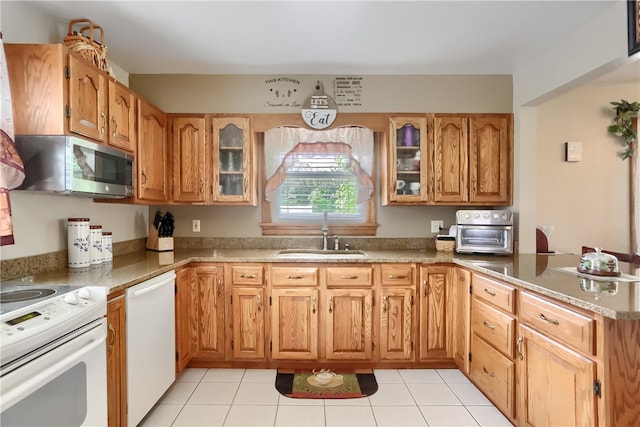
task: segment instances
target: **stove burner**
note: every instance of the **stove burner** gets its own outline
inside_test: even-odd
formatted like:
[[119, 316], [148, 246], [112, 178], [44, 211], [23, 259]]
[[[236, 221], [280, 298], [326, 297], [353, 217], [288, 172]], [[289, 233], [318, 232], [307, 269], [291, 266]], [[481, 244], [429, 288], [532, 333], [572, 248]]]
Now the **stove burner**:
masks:
[[17, 290], [5, 292], [0, 293], [0, 303], [9, 303], [32, 300], [48, 296], [56, 293], [56, 290], [47, 288], [42, 289], [32, 289]]

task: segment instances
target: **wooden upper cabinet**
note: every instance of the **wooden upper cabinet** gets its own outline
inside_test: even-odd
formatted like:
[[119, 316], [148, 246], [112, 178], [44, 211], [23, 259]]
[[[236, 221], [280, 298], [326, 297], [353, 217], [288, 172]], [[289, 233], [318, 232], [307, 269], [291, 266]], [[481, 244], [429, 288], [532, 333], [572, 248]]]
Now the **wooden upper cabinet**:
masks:
[[108, 118], [109, 132], [108, 143], [113, 146], [129, 152], [135, 153], [137, 140], [136, 113], [136, 94], [127, 87], [116, 81], [110, 80], [108, 83], [108, 101], [109, 111]]
[[469, 201], [490, 204], [511, 204], [512, 200], [512, 118], [508, 115], [487, 116], [469, 117], [469, 174], [470, 186]]
[[165, 113], [142, 99], [138, 99], [138, 143], [136, 167], [137, 171], [137, 198], [144, 201], [163, 202], [169, 200], [169, 191], [167, 167], [169, 166], [168, 159], [167, 128], [167, 119]]
[[92, 139], [97, 142], [106, 142], [108, 129], [107, 110], [108, 95], [107, 75], [91, 64], [70, 54], [62, 44], [5, 44], [5, 49], [13, 102], [14, 129], [16, 134], [51, 135], [77, 134]]
[[107, 118], [107, 81], [103, 73], [92, 65], [69, 54], [69, 67], [70, 71], [69, 84], [69, 131], [102, 142], [107, 140], [107, 129], [108, 125]]
[[213, 117], [212, 122], [213, 135], [212, 140], [213, 165], [212, 170], [212, 202], [222, 202], [222, 204], [243, 205], [257, 205], [256, 163], [254, 141], [250, 126], [250, 119], [246, 117]]
[[173, 168], [172, 192], [173, 200], [179, 202], [204, 203], [207, 199], [206, 195], [207, 161], [206, 115], [196, 116], [170, 116], [171, 126], [171, 149]]
[[435, 203], [444, 202], [468, 202], [468, 139], [467, 135], [468, 129], [468, 119], [460, 116], [435, 116], [434, 121], [434, 168], [433, 173], [434, 179], [433, 188], [434, 194], [433, 199]]
[[425, 204], [428, 200], [427, 178], [428, 174], [428, 156], [429, 144], [428, 119], [426, 115], [416, 116], [390, 117], [389, 122], [389, 131], [388, 146], [384, 155], [387, 160], [386, 176], [382, 179], [382, 204], [415, 204]]

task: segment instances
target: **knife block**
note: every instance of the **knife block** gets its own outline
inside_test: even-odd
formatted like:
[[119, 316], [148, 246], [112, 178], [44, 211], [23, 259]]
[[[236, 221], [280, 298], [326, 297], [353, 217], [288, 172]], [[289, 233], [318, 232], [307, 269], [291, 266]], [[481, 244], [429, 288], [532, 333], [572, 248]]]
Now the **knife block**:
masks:
[[149, 228], [149, 233], [146, 245], [146, 248], [149, 250], [161, 252], [174, 250], [174, 242], [173, 237], [158, 237], [158, 231], [151, 225]]

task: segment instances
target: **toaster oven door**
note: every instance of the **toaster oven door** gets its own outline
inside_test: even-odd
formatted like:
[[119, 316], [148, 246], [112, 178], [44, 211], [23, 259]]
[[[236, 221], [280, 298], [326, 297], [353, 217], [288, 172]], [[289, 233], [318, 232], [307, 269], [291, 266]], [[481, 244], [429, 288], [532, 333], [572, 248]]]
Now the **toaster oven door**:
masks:
[[461, 253], [480, 253], [503, 254], [509, 254], [513, 253], [513, 231], [512, 226], [493, 226], [471, 225], [457, 225], [456, 248], [456, 252]]

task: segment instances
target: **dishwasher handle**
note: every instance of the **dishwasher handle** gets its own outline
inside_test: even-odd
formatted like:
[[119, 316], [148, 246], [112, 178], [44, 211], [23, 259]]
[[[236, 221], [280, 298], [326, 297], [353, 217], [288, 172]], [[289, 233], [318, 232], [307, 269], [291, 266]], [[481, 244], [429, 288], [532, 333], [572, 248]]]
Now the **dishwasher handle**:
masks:
[[132, 292], [131, 296], [133, 297], [137, 297], [153, 291], [166, 285], [170, 283], [171, 281], [167, 280], [169, 281], [164, 281], [145, 288]]
[[[153, 291], [173, 282], [176, 276], [174, 271], [170, 271], [162, 275], [150, 280], [146, 287], [139, 289], [135, 289], [141, 285], [134, 286], [130, 291], [129, 297], [137, 297]], [[142, 282], [143, 285], [148, 282]]]

